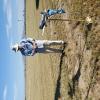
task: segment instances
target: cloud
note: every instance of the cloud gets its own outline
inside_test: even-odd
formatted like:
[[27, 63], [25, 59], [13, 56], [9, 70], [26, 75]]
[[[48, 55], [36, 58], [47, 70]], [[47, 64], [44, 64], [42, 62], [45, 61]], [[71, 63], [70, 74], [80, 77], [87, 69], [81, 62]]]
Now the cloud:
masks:
[[7, 36], [9, 37], [11, 28], [12, 28], [12, 14], [10, 6], [7, 11], [7, 20], [8, 24], [7, 22], [6, 27]]
[[[6, 17], [6, 26], [5, 24], [6, 28], [6, 31], [7, 37], [9, 41], [10, 44], [9, 44], [11, 47], [13, 40], [14, 42], [15, 37], [14, 36], [18, 37], [17, 38], [16, 40], [18, 40], [22, 38], [23, 36], [24, 38], [24, 33], [23, 35], [24, 31], [23, 33], [24, 27], [24, 20], [23, 13], [24, 15], [23, 9], [24, 11], [24, 5], [23, 7], [24, 3], [24, 0], [20, 0], [22, 1], [18, 0], [16, 2], [12, 2], [12, 0], [3, 0], [3, 7], [4, 13]], [[15, 8], [17, 8], [16, 12], [14, 12]], [[17, 21], [17, 18], [19, 20], [23, 20], [21, 21]], [[16, 27], [17, 28], [14, 27], [15, 25]], [[16, 13], [17, 11], [17, 15]], [[15, 18], [16, 20], [14, 20]]]
[[[14, 95], [13, 93], [13, 100], [17, 100], [18, 98], [17, 99], [18, 93], [18, 86], [15, 82], [13, 89], [14, 93], [13, 91]], [[7, 100], [7, 97], [8, 89], [7, 85], [4, 86], [3, 95], [3, 100]]]
[[3, 8], [5, 12], [7, 8], [7, 5], [8, 1], [6, 0], [4, 0], [4, 5]]
[[11, 34], [12, 22], [12, 14], [11, 1], [9, 0], [4, 0], [4, 12], [6, 16], [7, 20], [6, 27], [6, 32], [8, 37], [8, 39]]
[[8, 89], [6, 84], [4, 87], [3, 96], [3, 100], [7, 100], [7, 93]]
[[14, 87], [14, 98], [13, 96], [14, 99], [12, 100], [17, 100], [18, 90], [17, 84], [15, 82]]

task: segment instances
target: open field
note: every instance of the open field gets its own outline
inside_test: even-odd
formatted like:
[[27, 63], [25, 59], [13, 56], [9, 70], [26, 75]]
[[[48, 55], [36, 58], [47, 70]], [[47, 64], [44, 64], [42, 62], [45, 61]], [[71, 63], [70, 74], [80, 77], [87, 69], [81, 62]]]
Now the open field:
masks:
[[[38, 54], [34, 55], [34, 57], [27, 57], [26, 62], [26, 100], [79, 100], [100, 100], [100, 95], [99, 97], [100, 89], [100, 10], [99, 12], [100, 6], [100, 0], [68, 0], [38, 0], [39, 2], [39, 8], [40, 9], [36, 10], [36, 4], [35, 0], [26, 0], [26, 30], [27, 34], [26, 35], [35, 39], [51, 39], [58, 40], [60, 39], [65, 41], [69, 44], [63, 49], [65, 50], [61, 53]], [[52, 18], [69, 19], [75, 19], [75, 21], [51, 21], [47, 23], [47, 26], [43, 34], [41, 30], [39, 30], [40, 11], [41, 11], [48, 8], [61, 8], [62, 6], [65, 10], [67, 14], [60, 15], [56, 15]], [[84, 20], [88, 15], [90, 15], [94, 21], [91, 30], [87, 30], [84, 22], [77, 21], [80, 19]], [[62, 46], [60, 47], [57, 46], [56, 48], [62, 48]]]
[[[59, 67], [60, 58], [60, 54], [37, 54], [33, 57], [31, 57], [27, 58], [26, 76], [26, 96], [27, 100], [49, 100], [54, 99], [55, 89], [57, 77], [57, 74], [59, 70], [57, 69], [59, 69], [58, 65]], [[30, 37], [32, 37], [36, 39], [47, 39], [47, 35], [45, 35], [50, 33], [44, 33], [44, 36], [42, 36], [41, 31], [38, 29], [40, 16], [40, 10], [37, 10], [36, 12], [35, 3], [33, 0], [29, 1], [27, 0], [26, 2], [27, 6], [25, 6], [29, 9], [26, 9], [26, 16], [27, 14], [26, 18], [28, 19], [27, 22], [26, 30], [28, 34], [26, 34]], [[43, 1], [45, 2], [40, 2], [40, 8], [41, 10], [47, 6], [46, 4], [47, 4], [50, 6], [49, 2], [50, 3], [52, 4], [52, 3], [48, 1], [45, 3], [46, 0]], [[53, 58], [57, 60], [53, 61]]]

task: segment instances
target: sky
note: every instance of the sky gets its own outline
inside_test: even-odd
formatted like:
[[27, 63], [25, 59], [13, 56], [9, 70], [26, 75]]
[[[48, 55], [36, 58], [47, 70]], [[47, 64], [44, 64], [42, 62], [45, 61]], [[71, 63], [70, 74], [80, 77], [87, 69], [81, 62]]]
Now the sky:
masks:
[[16, 53], [11, 50], [11, 46], [15, 43], [21, 41], [19, 40], [23, 37], [24, 25], [24, 16], [23, 18], [24, 10], [23, 12], [24, 6], [24, 0], [0, 0], [0, 100], [25, 100], [25, 79], [24, 74], [25, 76], [24, 69], [24, 63], [22, 55], [21, 56], [20, 52]]

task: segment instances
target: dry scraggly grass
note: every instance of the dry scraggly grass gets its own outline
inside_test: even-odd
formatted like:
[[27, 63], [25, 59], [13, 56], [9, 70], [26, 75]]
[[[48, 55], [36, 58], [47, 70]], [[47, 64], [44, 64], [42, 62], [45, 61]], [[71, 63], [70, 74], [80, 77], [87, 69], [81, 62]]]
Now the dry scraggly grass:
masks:
[[[27, 18], [26, 17], [27, 22], [26, 29], [27, 27], [28, 36], [30, 36], [41, 39], [59, 39], [63, 40], [67, 42], [67, 44], [63, 49], [63, 50], [62, 54], [54, 54], [42, 55], [34, 56], [36, 57], [31, 59], [29, 58], [27, 59], [26, 74], [26, 88], [27, 88], [26, 92], [26, 96], [27, 100], [99, 100], [100, 98], [99, 94], [100, 92], [100, 39], [100, 10], [99, 12], [100, 6], [100, 0], [53, 0], [45, 4], [44, 0], [43, 1], [43, 2], [40, 1], [39, 10], [36, 11], [36, 10], [32, 5], [33, 0], [30, 7], [27, 0], [27, 6], [26, 10]], [[44, 36], [41, 35], [41, 31], [38, 28], [39, 17], [39, 13], [40, 9], [49, 8], [55, 8], [62, 8], [61, 7], [65, 9], [66, 13], [62, 15], [56, 15], [51, 18], [68, 19], [75, 19], [71, 21], [69, 21], [53, 20], [47, 23], [48, 25], [45, 30], [44, 32]], [[93, 19], [93, 23], [91, 28], [88, 30], [87, 26], [86, 28], [86, 23], [84, 22], [79, 21], [79, 19], [84, 21], [87, 16], [89, 16]], [[35, 16], [32, 15], [36, 15], [38, 16], [35, 21], [31, 19]], [[45, 62], [43, 64], [43, 60], [44, 58]], [[32, 10], [35, 9], [34, 11]], [[33, 34], [36, 33], [38, 34]], [[42, 64], [42, 69], [41, 67]]]
[[[75, 0], [66, 1], [62, 0], [63, 1], [58, 0], [60, 1], [55, 2], [53, 7], [55, 8], [59, 8], [59, 4], [64, 6], [61, 6], [68, 11], [68, 15], [60, 16], [56, 16], [56, 18], [67, 19], [65, 18], [72, 19], [72, 20], [75, 19], [74, 21], [67, 22], [63, 22], [55, 21], [51, 23], [54, 25], [54, 31], [56, 31], [58, 38], [64, 38], [62, 39], [68, 42], [68, 46], [65, 48], [64, 52], [65, 52], [64, 56], [61, 60], [62, 63], [60, 67], [60, 77], [58, 77], [59, 83], [58, 81], [56, 82], [60, 84], [58, 91], [55, 92], [59, 94], [58, 96], [57, 94], [58, 98], [62, 98], [62, 100], [71, 100], [69, 99], [78, 100], [99, 100], [100, 98], [99, 94], [100, 88], [99, 89], [100, 69], [99, 70], [100, 62], [100, 45], [99, 47], [100, 41], [100, 22], [99, 24], [100, 18], [100, 13], [99, 8], [100, 10], [99, 4], [100, 6], [100, 1], [98, 0], [77, 0], [79, 1]], [[89, 16], [92, 18], [93, 22], [91, 29], [88, 30], [85, 22], [82, 22], [78, 21], [79, 19], [86, 20], [84, 19], [88, 16]], [[98, 86], [98, 90], [97, 88]]]

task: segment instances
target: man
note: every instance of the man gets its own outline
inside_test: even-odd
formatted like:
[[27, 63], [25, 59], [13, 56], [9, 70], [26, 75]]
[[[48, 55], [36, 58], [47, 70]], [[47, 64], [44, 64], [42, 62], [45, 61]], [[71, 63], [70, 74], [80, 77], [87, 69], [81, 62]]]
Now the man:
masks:
[[47, 20], [47, 16], [42, 14], [41, 17], [41, 19], [39, 25], [39, 29], [42, 29], [47, 26], [46, 22]]
[[65, 13], [65, 10], [63, 9], [49, 9], [46, 11], [40, 13], [43, 15], [47, 15], [45, 16], [49, 17], [56, 14], [61, 14]]
[[[31, 38], [25, 38], [27, 39], [23, 39], [19, 44], [14, 44], [16, 45], [12, 46], [12, 50], [16, 52], [20, 51], [22, 54], [22, 55], [27, 56], [32, 56], [36, 53], [40, 53], [51, 52], [55, 52], [55, 50], [47, 47], [47, 46], [54, 45], [59, 45], [64, 44], [64, 41], [60, 40], [55, 41], [45, 40], [35, 40]], [[60, 51], [61, 53], [61, 50]]]
[[46, 26], [47, 26], [46, 22], [48, 18], [49, 17], [56, 14], [60, 14], [65, 13], [65, 10], [63, 9], [48, 9], [48, 10], [40, 13], [41, 15], [41, 19], [39, 24], [39, 28], [42, 29]]

